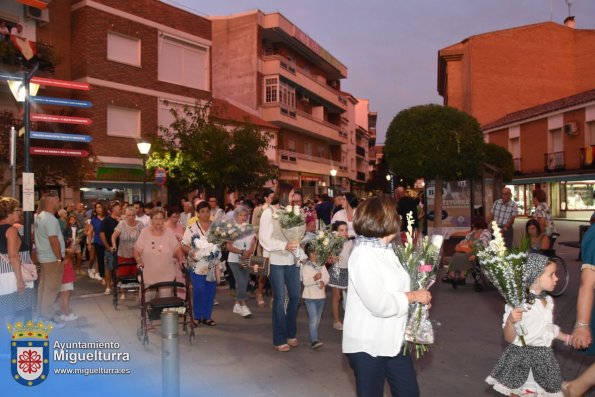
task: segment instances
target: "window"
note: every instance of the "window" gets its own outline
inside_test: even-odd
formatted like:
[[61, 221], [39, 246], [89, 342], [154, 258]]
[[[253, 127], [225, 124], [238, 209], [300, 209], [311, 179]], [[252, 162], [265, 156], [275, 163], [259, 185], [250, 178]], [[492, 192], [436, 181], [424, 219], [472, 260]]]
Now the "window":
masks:
[[140, 138], [140, 126], [141, 114], [140, 110], [136, 109], [108, 105], [107, 112], [107, 136], [115, 136], [133, 138]]
[[326, 148], [323, 146], [318, 146], [318, 157], [322, 158], [326, 158]]
[[312, 144], [310, 143], [305, 143], [304, 146], [304, 150], [305, 154], [311, 156], [312, 154]]
[[162, 81], [208, 91], [209, 89], [209, 69], [208, 48], [201, 46], [197, 44], [193, 44], [167, 36], [161, 36], [159, 40], [158, 69], [158, 79]]
[[591, 146], [595, 146], [595, 121], [591, 121], [593, 122], [588, 122], [586, 126], [587, 136], [589, 140], [589, 145]]
[[264, 78], [264, 103], [274, 103], [279, 102], [289, 108], [294, 110], [296, 107], [296, 95], [295, 88], [284, 82], [280, 82], [277, 76], [269, 77]]
[[287, 142], [287, 150], [295, 152], [296, 150], [296, 144], [295, 140], [293, 140], [289, 139]]
[[272, 78], [265, 78], [265, 103], [271, 103], [278, 102], [278, 80], [277, 76]]
[[561, 201], [560, 205], [562, 210], [595, 210], [594, 194], [595, 192], [595, 181], [589, 180], [591, 181], [586, 181], [561, 183]]
[[516, 137], [517, 138], [513, 138], [509, 139], [509, 150], [512, 155], [514, 164], [515, 171], [521, 171], [521, 161], [520, 156], [521, 158], [520, 149], [520, 138]]
[[141, 65], [141, 43], [140, 39], [119, 34], [120, 33], [108, 32], [107, 37], [107, 59], [113, 61], [140, 67]]

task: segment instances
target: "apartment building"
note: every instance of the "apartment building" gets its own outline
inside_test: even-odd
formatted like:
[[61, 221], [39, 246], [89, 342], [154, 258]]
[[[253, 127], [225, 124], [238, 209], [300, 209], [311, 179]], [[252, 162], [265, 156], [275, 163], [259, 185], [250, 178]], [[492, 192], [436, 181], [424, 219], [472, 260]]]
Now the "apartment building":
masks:
[[[367, 104], [362, 112], [355, 111], [359, 102], [354, 96], [341, 92], [341, 80], [347, 78], [348, 68], [280, 13], [266, 13], [257, 10], [235, 15], [212, 17], [212, 69], [213, 95], [244, 109], [279, 127], [277, 146], [277, 163], [280, 169], [279, 180], [291, 183], [306, 195], [350, 189], [352, 184], [365, 181], [367, 169], [361, 165], [367, 155], [368, 121]], [[356, 117], [359, 113], [366, 114], [358, 133]], [[359, 144], [364, 151], [357, 152]]]

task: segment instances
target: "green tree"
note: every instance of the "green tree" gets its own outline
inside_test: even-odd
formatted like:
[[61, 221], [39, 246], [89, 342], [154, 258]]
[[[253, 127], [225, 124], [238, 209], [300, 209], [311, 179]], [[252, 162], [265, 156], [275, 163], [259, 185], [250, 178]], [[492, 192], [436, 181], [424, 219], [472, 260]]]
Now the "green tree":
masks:
[[508, 182], [512, 180], [515, 172], [513, 158], [511, 153], [505, 148], [498, 145], [491, 143], [487, 143], [484, 148], [485, 154], [485, 162], [499, 168], [502, 173], [502, 177], [504, 182]]
[[194, 106], [186, 106], [181, 109], [173, 107], [169, 109], [175, 120], [169, 127], [160, 127], [162, 134], [156, 138], [154, 149], [147, 163], [148, 168], [164, 167], [168, 172], [168, 182], [182, 191], [200, 188], [207, 188], [218, 191], [221, 196], [226, 189], [243, 191], [262, 187], [267, 181], [276, 177], [278, 168], [269, 162], [265, 152], [272, 137], [271, 133], [263, 131], [248, 122], [225, 121], [223, 116], [213, 113], [211, 103], [203, 105], [197, 102]]
[[385, 178], [389, 173], [389, 166], [385, 156], [383, 156], [380, 162], [377, 163], [374, 168], [370, 173], [370, 177], [366, 182], [366, 190], [370, 192], [376, 192], [391, 193], [391, 182]]
[[[394, 173], [407, 179], [414, 179], [422, 177], [426, 179], [435, 180], [435, 214], [442, 214], [442, 181], [466, 179], [478, 177], [481, 173], [484, 159], [484, 143], [481, 129], [476, 119], [469, 115], [454, 108], [430, 104], [408, 108], [398, 113], [392, 121], [388, 128], [384, 152], [391, 169]], [[434, 227], [441, 227], [441, 216], [435, 216]]]

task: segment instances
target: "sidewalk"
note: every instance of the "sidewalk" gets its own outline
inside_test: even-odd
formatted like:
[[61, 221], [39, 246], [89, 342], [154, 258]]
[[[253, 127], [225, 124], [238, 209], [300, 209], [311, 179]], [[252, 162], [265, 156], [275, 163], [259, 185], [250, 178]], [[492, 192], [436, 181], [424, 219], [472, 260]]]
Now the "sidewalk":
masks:
[[[310, 350], [305, 305], [300, 306], [298, 318], [298, 337], [302, 345], [288, 353], [279, 353], [272, 349], [270, 307], [258, 308], [254, 299], [248, 302], [254, 316], [248, 320], [232, 313], [233, 300], [227, 287], [218, 287], [216, 299], [221, 303], [214, 308], [213, 316], [218, 325], [214, 327], [200, 326], [196, 331], [196, 340], [192, 346], [180, 330], [180, 396], [227, 396], [240, 395], [248, 397], [354, 396], [355, 392], [353, 374], [341, 352], [341, 332], [332, 328], [329, 292], [320, 328], [320, 337], [325, 346], [317, 351]], [[100, 283], [84, 277], [76, 282], [72, 307], [81, 318], [61, 330], [53, 330], [50, 342], [83, 341], [118, 342], [121, 346], [118, 351], [130, 353], [130, 362], [104, 363], [79, 363], [75, 365], [51, 362], [52, 368], [97, 367], [132, 368], [131, 375], [58, 375], [53, 373], [39, 386], [26, 388], [11, 380], [7, 362], [1, 363], [0, 384], [7, 396], [14, 392], [22, 396], [72, 393], [80, 397], [105, 395], [116, 396], [132, 395], [161, 396], [161, 348], [160, 329], [149, 333], [149, 346], [143, 346], [136, 336], [139, 319], [138, 305], [133, 297], [121, 303], [118, 312], [113, 309], [111, 296], [105, 296]], [[496, 291], [474, 292], [470, 277], [468, 284], [455, 290], [448, 284], [438, 283], [432, 288], [433, 298], [431, 316], [435, 329], [436, 342], [424, 356], [415, 363], [422, 396], [497, 396], [484, 381], [505, 346], [500, 329], [504, 303]], [[579, 263], [575, 261], [577, 253], [575, 248], [559, 246], [558, 253], [566, 259], [572, 275], [568, 291], [556, 300], [556, 322], [566, 331], [570, 331], [574, 322]], [[564, 379], [572, 379], [594, 360], [557, 343], [554, 347], [562, 368]], [[2, 331], [0, 343], [7, 343], [7, 332]]]

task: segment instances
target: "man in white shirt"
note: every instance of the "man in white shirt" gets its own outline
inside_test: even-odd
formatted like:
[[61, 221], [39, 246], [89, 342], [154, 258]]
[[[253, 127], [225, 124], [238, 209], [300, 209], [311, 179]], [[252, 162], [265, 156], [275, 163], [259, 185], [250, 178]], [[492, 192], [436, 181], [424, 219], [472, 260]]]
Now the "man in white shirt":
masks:
[[209, 196], [208, 199], [208, 203], [211, 209], [211, 219], [210, 217], [211, 222], [216, 222], [222, 219], [225, 214], [224, 213], [222, 209], [218, 207], [217, 197], [213, 196]]
[[189, 219], [193, 216], [193, 212], [192, 203], [189, 201], [184, 201], [182, 211], [184, 211], [180, 214], [180, 218], [179, 223], [183, 228], [186, 228]]
[[134, 201], [134, 207], [136, 214], [136, 220], [142, 222], [144, 225], [144, 227], [148, 227], [150, 222], [150, 217], [145, 213], [144, 209], [144, 205], [145, 204], [140, 201], [136, 201], [135, 203]]

